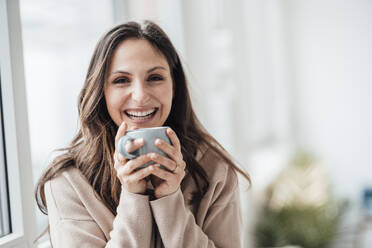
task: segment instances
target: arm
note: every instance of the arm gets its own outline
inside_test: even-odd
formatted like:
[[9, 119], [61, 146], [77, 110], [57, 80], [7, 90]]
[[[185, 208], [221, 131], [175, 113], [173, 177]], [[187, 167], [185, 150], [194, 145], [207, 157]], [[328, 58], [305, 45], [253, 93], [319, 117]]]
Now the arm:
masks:
[[154, 218], [158, 228], [165, 247], [241, 247], [241, 218], [239, 192], [237, 176], [233, 168], [222, 160], [219, 155], [208, 149], [204, 151], [199, 161], [200, 165], [203, 166], [209, 178], [209, 185], [208, 190], [199, 204], [197, 217], [196, 221], [190, 210], [185, 207], [183, 195], [180, 189], [180, 184], [185, 175], [186, 164], [182, 156], [180, 142], [175, 132], [168, 128], [167, 133], [171, 141], [172, 145], [160, 140], [155, 141], [155, 145], [166, 153], [170, 157], [168, 158], [155, 154], [152, 155], [152, 160], [164, 166], [169, 170], [163, 170], [158, 166], [154, 166], [152, 173], [158, 180], [154, 181], [156, 201], [150, 201]]
[[209, 207], [204, 221], [201, 227], [196, 224], [194, 215], [185, 207], [183, 195], [180, 189], [174, 193], [165, 197], [150, 202], [154, 217], [156, 222], [163, 242], [166, 247], [234, 247], [238, 248], [241, 247], [241, 226], [242, 222], [241, 215], [239, 195], [239, 189], [236, 183], [234, 187], [230, 192], [222, 192], [228, 195], [220, 195], [214, 203]]
[[[71, 248], [76, 247], [142, 247], [146, 248], [150, 246], [152, 231], [152, 217], [150, 209], [148, 196], [130, 193], [122, 190], [119, 204], [117, 210], [117, 216], [113, 217], [111, 213], [104, 205], [92, 200], [93, 206], [88, 206], [89, 202], [82, 203], [80, 196], [83, 193], [89, 194], [89, 191], [83, 192], [77, 192], [76, 190], [65, 177], [60, 176], [49, 181], [45, 185], [45, 192], [48, 210], [51, 241], [54, 247], [67, 247]], [[107, 234], [110, 228], [110, 221], [113, 221], [112, 229], [109, 235]], [[102, 231], [102, 227], [106, 227], [106, 232]], [[82, 187], [90, 187], [87, 184]]]
[[110, 234], [111, 240], [107, 243], [107, 247], [150, 247], [151, 241], [153, 221], [149, 203], [149, 196], [131, 193], [122, 189], [120, 201], [117, 210], [117, 215], [114, 220], [113, 224], [113, 228]]

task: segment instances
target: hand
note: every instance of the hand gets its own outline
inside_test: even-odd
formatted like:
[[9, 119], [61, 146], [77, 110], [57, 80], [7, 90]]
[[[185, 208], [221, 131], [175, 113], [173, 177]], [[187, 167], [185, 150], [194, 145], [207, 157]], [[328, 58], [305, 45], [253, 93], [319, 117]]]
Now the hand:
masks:
[[[118, 143], [120, 138], [125, 135], [128, 128], [127, 124], [124, 121], [120, 126], [117, 132], [115, 139], [114, 167], [116, 170], [117, 176], [121, 183], [123, 188], [127, 191], [133, 193], [141, 194], [145, 193], [147, 187], [147, 183], [146, 178], [153, 172], [153, 168], [151, 166], [138, 170], [135, 169], [151, 161], [151, 157], [147, 154], [143, 155], [131, 160], [126, 159], [125, 157], [118, 152]], [[132, 152], [144, 145], [144, 139], [137, 139], [127, 144], [125, 148], [128, 153]]]
[[[155, 145], [169, 156], [169, 159], [163, 156], [156, 153], [150, 153], [151, 160], [159, 164], [150, 166], [153, 168], [151, 179], [154, 189], [155, 197], [160, 198], [171, 194], [178, 190], [181, 182], [185, 175], [185, 170], [186, 164], [183, 159], [180, 142], [176, 134], [172, 129], [168, 128], [166, 132], [171, 141], [173, 146], [162, 140], [158, 138], [155, 142]], [[167, 170], [160, 168], [160, 165], [163, 165]]]

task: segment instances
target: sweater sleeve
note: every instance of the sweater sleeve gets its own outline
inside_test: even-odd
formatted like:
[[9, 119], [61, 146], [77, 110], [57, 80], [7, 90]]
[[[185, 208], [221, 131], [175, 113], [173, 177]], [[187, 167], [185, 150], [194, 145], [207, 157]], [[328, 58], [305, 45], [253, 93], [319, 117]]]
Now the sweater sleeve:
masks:
[[81, 201], [78, 195], [72, 186], [62, 175], [49, 181], [45, 185], [45, 193], [48, 211], [51, 242], [54, 248], [65, 247], [73, 248], [76, 247], [140, 247], [150, 247], [152, 231], [152, 218], [148, 196], [130, 193], [122, 190], [120, 201], [117, 210], [117, 215], [114, 219], [113, 224], [113, 228], [110, 233], [110, 237], [106, 237], [102, 230]]
[[110, 233], [111, 240], [107, 243], [112, 247], [143, 247], [145, 248], [150, 247], [151, 243], [153, 220], [149, 203], [149, 196], [131, 193], [122, 189], [122, 191], [119, 205], [117, 209], [117, 214], [113, 224], [113, 229]]
[[185, 205], [183, 195], [180, 189], [174, 193], [168, 196], [150, 202], [154, 217], [160, 233], [163, 242], [165, 247], [198, 247], [203, 248], [222, 247], [241, 247], [241, 226], [242, 224], [238, 184], [234, 184], [233, 189], [227, 190], [223, 190], [218, 196], [214, 196], [215, 200], [213, 204], [208, 207], [206, 217], [201, 226], [197, 225], [193, 214]]

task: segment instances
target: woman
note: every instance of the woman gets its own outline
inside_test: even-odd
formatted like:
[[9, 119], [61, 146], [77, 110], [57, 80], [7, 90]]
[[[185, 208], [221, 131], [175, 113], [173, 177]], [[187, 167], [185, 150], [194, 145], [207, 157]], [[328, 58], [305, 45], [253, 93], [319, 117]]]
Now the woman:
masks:
[[[64, 153], [56, 158], [46, 170], [37, 184], [36, 196], [40, 210], [49, 216], [49, 226], [51, 241], [54, 247], [76, 247], [82, 245], [91, 247], [241, 247], [241, 218], [238, 182], [236, 172], [240, 173], [249, 181], [249, 176], [235, 166], [226, 152], [202, 127], [196, 117], [191, 104], [185, 76], [180, 60], [168, 37], [156, 24], [147, 21], [142, 25], [132, 22], [119, 25], [108, 31], [98, 43], [90, 63], [85, 83], [79, 97], [79, 113], [81, 128], [69, 147], [62, 149]], [[117, 143], [127, 130], [168, 125], [167, 133], [173, 145], [157, 142], [157, 146], [166, 153], [168, 157], [155, 154], [146, 154], [132, 160], [127, 160], [117, 152]], [[143, 140], [137, 139], [125, 148], [130, 152], [145, 144]], [[155, 164], [139, 170], [134, 169], [154, 160]], [[158, 166], [163, 165], [167, 170]]]

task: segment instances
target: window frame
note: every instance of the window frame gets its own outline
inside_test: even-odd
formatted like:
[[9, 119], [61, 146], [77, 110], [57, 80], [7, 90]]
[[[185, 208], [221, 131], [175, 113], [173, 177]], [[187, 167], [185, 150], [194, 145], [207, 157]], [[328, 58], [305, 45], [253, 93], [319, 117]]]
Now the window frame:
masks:
[[[0, 213], [2, 221], [0, 224], [1, 226], [0, 238], [7, 235], [11, 232], [11, 226], [10, 215], [9, 200], [8, 187], [7, 172], [6, 157], [4, 143], [3, 116], [2, 97], [0, 96], [0, 154], [0, 209]], [[1, 71], [0, 73], [0, 93], [1, 95]]]
[[11, 229], [10, 234], [0, 238], [0, 248], [17, 247], [32, 247], [36, 235], [35, 204], [33, 198], [33, 182], [28, 125], [27, 104], [25, 88], [23, 61], [23, 49], [21, 31], [19, 0], [0, 0], [0, 48], [1, 92], [2, 96], [4, 141], [7, 166], [7, 172]]

